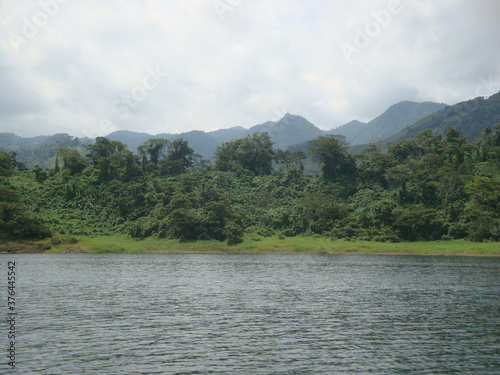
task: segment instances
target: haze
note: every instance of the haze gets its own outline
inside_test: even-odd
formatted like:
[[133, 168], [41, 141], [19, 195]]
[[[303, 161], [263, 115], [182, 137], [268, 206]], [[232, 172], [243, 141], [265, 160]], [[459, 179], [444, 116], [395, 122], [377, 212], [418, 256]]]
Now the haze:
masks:
[[250, 126], [270, 120], [277, 120], [287, 113], [300, 114], [322, 129], [331, 129], [354, 119], [365, 121], [374, 118], [392, 104], [403, 100], [440, 102], [451, 104], [478, 96], [488, 96], [500, 90], [500, 47], [497, 40], [500, 30], [500, 2], [493, 0], [466, 1], [462, 0], [341, 1], [313, 0], [262, 1], [258, 0], [121, 1], [72, 0], [22, 1], [0, 0], [0, 131], [25, 136], [60, 133], [93, 137], [104, 135], [116, 130], [131, 130], [152, 133], [178, 133], [196, 129], [206, 131], [235, 126]]

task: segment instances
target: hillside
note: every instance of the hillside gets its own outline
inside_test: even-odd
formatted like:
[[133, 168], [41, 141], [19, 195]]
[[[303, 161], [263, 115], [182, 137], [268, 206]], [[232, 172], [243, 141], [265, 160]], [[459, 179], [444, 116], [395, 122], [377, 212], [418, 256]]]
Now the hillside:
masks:
[[90, 144], [92, 140], [88, 138], [76, 138], [66, 134], [57, 134], [49, 136], [40, 136], [25, 138], [16, 135], [12, 133], [0, 133], [0, 150], [7, 152], [14, 151], [17, 155], [16, 159], [24, 164], [29, 168], [38, 165], [42, 168], [53, 168], [55, 161], [55, 156], [60, 147], [69, 147], [83, 153], [86, 145]]
[[284, 149], [289, 146], [297, 143], [314, 139], [325, 134], [325, 132], [314, 125], [302, 116], [298, 116], [287, 113], [277, 122], [270, 121], [262, 124], [251, 127], [246, 134], [250, 134], [258, 132], [267, 132], [275, 143], [275, 147]]
[[209, 132], [207, 133], [217, 140], [217, 142], [221, 144], [222, 143], [230, 141], [244, 137], [247, 133], [248, 130], [243, 127], [239, 126], [235, 126], [237, 127], [233, 127], [226, 129], [221, 129]]
[[[366, 144], [380, 142], [384, 144], [391, 144], [401, 139], [411, 138], [421, 130], [431, 128], [440, 131], [451, 125], [455, 126], [461, 133], [474, 139], [484, 127], [491, 126], [500, 121], [498, 113], [499, 93], [487, 99], [479, 98], [449, 107], [443, 104], [429, 102], [419, 103], [405, 101], [393, 105], [379, 116], [367, 123], [354, 120], [338, 128], [327, 131], [321, 130], [302, 116], [287, 114], [278, 121], [270, 121], [256, 125], [248, 129], [239, 126], [207, 132], [201, 131], [193, 131], [176, 134], [164, 133], [153, 135], [144, 132], [118, 131], [109, 134], [107, 138], [125, 143], [130, 151], [137, 152], [137, 147], [150, 138], [165, 138], [171, 141], [182, 138], [188, 141], [190, 147], [205, 159], [211, 160], [217, 147], [226, 142], [234, 140], [256, 132], [268, 132], [276, 148], [307, 151], [307, 142], [325, 134], [343, 134], [354, 150], [359, 151], [364, 149]], [[37, 164], [44, 168], [51, 168], [54, 164], [54, 157], [59, 147], [73, 147], [84, 153], [84, 147], [93, 141], [86, 138], [78, 139], [65, 134], [27, 138], [23, 138], [11, 133], [0, 133], [0, 151], [16, 151], [18, 155], [17, 159], [30, 167]]]
[[385, 154], [373, 148], [354, 158], [347, 154], [344, 142], [333, 136], [311, 141], [321, 172], [313, 174], [302, 173], [304, 166], [290, 154], [278, 159], [273, 158], [273, 146], [267, 133], [240, 140], [219, 150], [217, 162], [210, 168], [192, 168], [192, 150], [170, 149], [162, 156], [151, 146], [143, 158], [134, 158], [104, 138], [98, 138], [85, 157], [78, 157], [75, 152], [61, 152], [59, 168], [48, 171], [18, 169], [12, 155], [0, 153], [0, 231], [5, 239], [42, 239], [53, 236], [55, 246], [70, 236], [121, 235], [127, 234], [136, 239], [148, 238], [177, 240], [185, 243], [200, 240], [227, 241], [227, 245], [236, 245], [246, 238], [323, 236], [334, 239], [384, 241], [392, 242], [467, 239], [478, 241], [500, 241], [500, 127], [475, 141], [465, 141], [456, 131], [453, 136], [431, 138], [433, 142], [404, 142]]
[[380, 143], [385, 147], [398, 142], [404, 139], [410, 139], [420, 132], [426, 129], [431, 129], [438, 134], [443, 132], [451, 125], [470, 140], [476, 139], [484, 128], [489, 127], [493, 127], [500, 122], [500, 92], [487, 99], [480, 97], [451, 106], [445, 108], [414, 123]]
[[200, 154], [205, 158], [210, 158], [214, 152], [218, 143], [216, 139], [206, 132], [200, 131], [194, 131], [177, 134], [173, 134], [165, 133], [154, 135], [143, 133], [128, 131], [118, 131], [108, 134], [107, 139], [119, 141], [127, 145], [127, 148], [135, 153], [137, 152], [137, 147], [141, 145], [150, 138], [163, 138], [172, 141], [176, 139], [182, 138], [188, 142], [190, 147], [194, 149], [196, 153]]
[[[430, 102], [418, 103], [406, 101], [393, 105], [382, 114], [368, 123], [354, 120], [338, 128], [326, 131], [320, 129], [303, 117], [287, 113], [278, 121], [270, 121], [256, 125], [248, 129], [241, 127], [235, 127], [208, 132], [198, 131], [176, 134], [167, 134], [150, 135], [143, 133], [120, 131], [112, 133], [107, 138], [120, 141], [128, 145], [129, 149], [135, 152], [138, 146], [150, 138], [165, 138], [169, 140], [181, 138], [187, 140], [192, 148], [206, 159], [212, 159], [215, 149], [223, 143], [237, 139], [256, 132], [267, 132], [277, 148], [284, 149], [307, 142], [325, 134], [343, 134], [351, 145], [355, 145], [383, 140], [418, 120], [447, 106], [446, 105]], [[308, 146], [298, 146], [300, 150]]]
[[423, 118], [447, 107], [445, 104], [430, 102], [424, 102], [420, 103], [409, 101], [403, 101], [389, 107], [384, 113], [367, 123], [356, 121], [352, 121], [328, 132], [331, 134], [339, 134], [345, 136], [347, 141], [352, 145], [355, 145], [380, 142]]

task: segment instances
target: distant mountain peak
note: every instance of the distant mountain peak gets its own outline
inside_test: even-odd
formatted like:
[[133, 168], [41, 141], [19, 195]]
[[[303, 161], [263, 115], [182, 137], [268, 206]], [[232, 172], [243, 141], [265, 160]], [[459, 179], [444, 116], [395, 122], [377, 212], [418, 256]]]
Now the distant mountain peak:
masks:
[[304, 117], [299, 115], [289, 114], [291, 113], [287, 113], [279, 120], [293, 119], [297, 118], [304, 119]]
[[383, 140], [400, 131], [406, 127], [427, 116], [445, 108], [447, 105], [442, 103], [426, 102], [415, 102], [406, 100], [392, 105], [380, 115], [367, 123], [357, 122], [352, 121], [329, 132], [330, 133], [345, 135], [347, 141], [352, 145], [375, 143]]

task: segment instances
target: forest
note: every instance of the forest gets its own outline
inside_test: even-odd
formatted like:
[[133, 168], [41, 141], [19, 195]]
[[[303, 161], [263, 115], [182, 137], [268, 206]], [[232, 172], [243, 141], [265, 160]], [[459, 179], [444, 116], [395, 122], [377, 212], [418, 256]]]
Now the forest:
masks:
[[[373, 145], [355, 156], [348, 153], [348, 145], [341, 135], [324, 135], [310, 142], [308, 154], [276, 149], [268, 133], [256, 133], [218, 146], [213, 162], [202, 160], [184, 140], [149, 139], [134, 153], [121, 142], [99, 137], [83, 151], [66, 147], [59, 148], [54, 168], [44, 169], [38, 166], [29, 169], [17, 161], [15, 152], [0, 152], [0, 240], [18, 240], [56, 238], [62, 236], [127, 234], [134, 238], [168, 238], [182, 241], [219, 240], [231, 245], [240, 243], [245, 236], [324, 236], [328, 238], [392, 242], [464, 239], [479, 241], [500, 241], [500, 126], [485, 128], [477, 139], [470, 141], [452, 126], [440, 135], [427, 128], [410, 140], [403, 140], [383, 150]], [[304, 173], [304, 160], [309, 156], [317, 166], [317, 173]]]

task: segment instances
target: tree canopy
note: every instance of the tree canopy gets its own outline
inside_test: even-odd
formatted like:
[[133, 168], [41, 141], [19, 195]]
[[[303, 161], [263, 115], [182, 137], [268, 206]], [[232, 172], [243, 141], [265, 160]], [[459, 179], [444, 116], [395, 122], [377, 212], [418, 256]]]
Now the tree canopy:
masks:
[[355, 173], [355, 164], [353, 159], [347, 152], [348, 145], [343, 136], [339, 135], [328, 135], [326, 136], [318, 137], [317, 139], [310, 142], [311, 145], [310, 152], [313, 158], [321, 167], [324, 177], [330, 179], [343, 176], [349, 176]]
[[222, 171], [227, 171], [238, 172], [243, 170], [247, 170], [257, 175], [268, 175], [272, 173], [272, 164], [274, 156], [273, 147], [273, 143], [270, 137], [267, 133], [255, 133], [238, 140], [227, 142], [217, 148], [215, 155], [215, 169]]
[[64, 146], [56, 153], [57, 161], [55, 168], [45, 170], [37, 166], [28, 170], [16, 161], [16, 154], [0, 152], [0, 239], [25, 239], [67, 235], [101, 235], [113, 233], [127, 233], [135, 238], [156, 237], [188, 241], [213, 239], [233, 244], [241, 241], [243, 236], [270, 236], [319, 235], [338, 238], [380, 241], [468, 239], [475, 241], [500, 241], [500, 127], [485, 129], [478, 140], [469, 143], [456, 129], [451, 128], [439, 136], [428, 130], [421, 132], [412, 140], [404, 140], [392, 146], [385, 152], [372, 145], [354, 157], [348, 154], [346, 141], [340, 136], [321, 137], [311, 142], [310, 153], [322, 173], [304, 174], [304, 153], [275, 149], [268, 133], [258, 133], [223, 144], [217, 149], [214, 166], [201, 162], [185, 140], [170, 141], [159, 139], [147, 140], [134, 155], [124, 144], [99, 137], [84, 153]]

